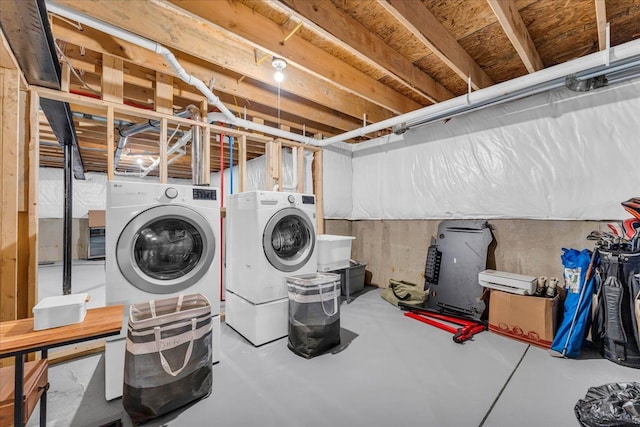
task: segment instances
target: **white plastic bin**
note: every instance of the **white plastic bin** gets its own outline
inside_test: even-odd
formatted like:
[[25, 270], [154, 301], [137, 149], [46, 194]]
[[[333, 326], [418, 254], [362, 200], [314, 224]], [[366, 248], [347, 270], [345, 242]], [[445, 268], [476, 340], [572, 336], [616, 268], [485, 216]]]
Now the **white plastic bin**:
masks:
[[356, 237], [348, 236], [333, 235], [325, 234], [317, 235], [317, 272], [324, 272], [350, 267], [351, 249], [352, 241]]
[[32, 309], [34, 316], [34, 330], [39, 330], [53, 328], [81, 322], [84, 320], [86, 313], [86, 303], [89, 297], [87, 293], [76, 294], [48, 297], [44, 298]]

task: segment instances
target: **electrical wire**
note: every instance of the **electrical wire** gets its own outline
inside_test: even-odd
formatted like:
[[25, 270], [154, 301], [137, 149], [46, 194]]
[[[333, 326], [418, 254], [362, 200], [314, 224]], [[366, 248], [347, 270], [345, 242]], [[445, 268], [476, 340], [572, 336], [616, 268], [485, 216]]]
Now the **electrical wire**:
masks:
[[94, 94], [101, 95], [100, 92], [96, 91], [87, 84], [77, 72], [66, 55], [64, 54], [62, 50], [58, 45], [57, 43], [54, 43], [55, 46], [57, 51], [62, 58], [67, 64], [70, 68], [71, 71], [74, 75], [81, 83], [83, 88], [84, 88], [94, 93]]

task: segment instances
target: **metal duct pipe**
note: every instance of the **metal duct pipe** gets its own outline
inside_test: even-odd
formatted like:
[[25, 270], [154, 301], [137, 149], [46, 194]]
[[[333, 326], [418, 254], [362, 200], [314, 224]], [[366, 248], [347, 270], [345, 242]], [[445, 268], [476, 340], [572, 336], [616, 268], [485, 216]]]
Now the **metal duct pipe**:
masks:
[[[150, 130], [159, 130], [159, 121], [150, 120], [147, 122], [134, 125], [124, 130], [117, 129], [120, 137], [114, 156], [114, 169], [117, 168], [123, 149], [125, 148], [128, 141], [128, 137]], [[191, 105], [175, 115], [176, 117], [187, 118], [191, 116], [191, 112], [190, 107], [194, 107]]]
[[[207, 98], [210, 104], [215, 105], [223, 114], [222, 122], [302, 143], [320, 146], [330, 145], [398, 125], [409, 127], [416, 124], [422, 124], [492, 105], [497, 99], [514, 100], [530, 95], [528, 89], [548, 84], [550, 88], [556, 87], [558, 79], [564, 80], [567, 75], [575, 74], [580, 79], [582, 74], [601, 67], [604, 75], [609, 66], [619, 65], [619, 62], [634, 57], [640, 57], [640, 40], [631, 41], [603, 51], [598, 52], [551, 67], [442, 102], [323, 140], [315, 139], [237, 118], [202, 82], [184, 70], [170, 51], [159, 44], [73, 10], [56, 4], [47, 0], [47, 7], [50, 11], [163, 55], [183, 80], [199, 89]], [[517, 98], [511, 95], [517, 93]]]

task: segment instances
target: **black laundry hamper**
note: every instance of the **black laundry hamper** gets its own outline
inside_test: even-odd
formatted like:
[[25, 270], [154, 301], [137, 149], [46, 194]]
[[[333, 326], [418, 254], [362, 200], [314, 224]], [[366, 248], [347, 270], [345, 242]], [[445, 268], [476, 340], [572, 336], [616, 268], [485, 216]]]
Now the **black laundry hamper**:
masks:
[[319, 273], [313, 274], [287, 277], [289, 305], [288, 348], [297, 354], [306, 358], [310, 358], [323, 353], [340, 344], [340, 275], [332, 273]]

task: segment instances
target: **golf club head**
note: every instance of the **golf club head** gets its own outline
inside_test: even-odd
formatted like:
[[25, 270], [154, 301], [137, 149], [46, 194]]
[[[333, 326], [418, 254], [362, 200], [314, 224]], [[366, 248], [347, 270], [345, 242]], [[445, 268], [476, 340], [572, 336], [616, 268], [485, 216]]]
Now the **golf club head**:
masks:
[[628, 200], [621, 203], [624, 209], [632, 215], [637, 219], [640, 220], [640, 197], [633, 197]]

